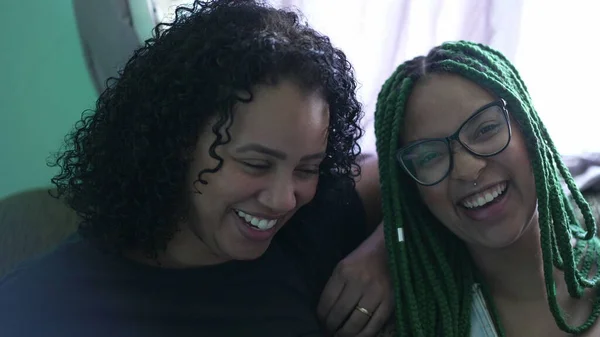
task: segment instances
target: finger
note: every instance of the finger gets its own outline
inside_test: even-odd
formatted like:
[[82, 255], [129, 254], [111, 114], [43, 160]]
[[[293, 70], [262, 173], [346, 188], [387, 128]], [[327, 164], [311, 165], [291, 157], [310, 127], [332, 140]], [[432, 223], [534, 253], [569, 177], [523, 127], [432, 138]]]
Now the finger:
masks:
[[354, 336], [358, 337], [372, 337], [377, 335], [389, 320], [394, 308], [394, 302], [389, 298], [384, 300], [376, 310], [371, 318], [360, 332], [360, 333]]
[[[358, 302], [358, 304], [352, 308], [352, 312], [347, 320], [343, 324], [343, 325], [338, 331], [338, 336], [356, 336], [364, 329], [379, 310], [381, 301], [381, 297], [377, 296], [363, 296]], [[369, 314], [363, 312], [357, 309], [358, 306], [367, 310]]]
[[360, 286], [353, 284], [346, 284], [342, 292], [325, 319], [325, 324], [331, 331], [335, 331], [339, 329], [347, 318], [348, 319], [357, 304], [362, 296], [362, 289]]
[[322, 292], [317, 308], [317, 315], [322, 321], [326, 321], [325, 320], [331, 310], [343, 291], [345, 283], [341, 278], [334, 274], [328, 281]]

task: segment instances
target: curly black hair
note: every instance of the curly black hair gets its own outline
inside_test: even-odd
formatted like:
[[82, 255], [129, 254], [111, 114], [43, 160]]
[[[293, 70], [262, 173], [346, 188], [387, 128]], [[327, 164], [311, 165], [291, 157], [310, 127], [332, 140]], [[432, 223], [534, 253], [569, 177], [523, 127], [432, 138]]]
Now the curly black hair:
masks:
[[[361, 105], [355, 96], [356, 82], [353, 69], [343, 52], [333, 47], [329, 39], [309, 27], [297, 13], [274, 8], [262, 3], [246, 0], [225, 0], [221, 1], [196, 1], [192, 4], [178, 8], [173, 22], [160, 24], [154, 28], [152, 37], [136, 51], [116, 78], [109, 79], [104, 92], [100, 95], [93, 113], [84, 115], [67, 137], [64, 150], [58, 153], [51, 165], [60, 167], [60, 172], [52, 180], [58, 191], [56, 197], [64, 198], [82, 219], [79, 225], [80, 235], [113, 252], [136, 249], [152, 256], [165, 249], [175, 230], [175, 224], [184, 219], [190, 206], [186, 190], [186, 175], [199, 134], [212, 120], [218, 120], [212, 128], [217, 138], [210, 148], [210, 155], [220, 161], [217, 166], [198, 173], [197, 187], [207, 183], [201, 176], [219, 170], [223, 160], [215, 152], [215, 148], [230, 141], [228, 129], [233, 122], [232, 108], [237, 102], [252, 100], [252, 88], [259, 84], [275, 84], [283, 79], [292, 79], [305, 90], [318, 90], [329, 104], [330, 120], [326, 159], [322, 162], [319, 184], [315, 198], [306, 208], [318, 213], [323, 204], [333, 201], [329, 192], [354, 183], [354, 178], [359, 172], [356, 162], [361, 150], [357, 142], [364, 132], [359, 124], [362, 114]], [[242, 98], [240, 92], [250, 93]]]

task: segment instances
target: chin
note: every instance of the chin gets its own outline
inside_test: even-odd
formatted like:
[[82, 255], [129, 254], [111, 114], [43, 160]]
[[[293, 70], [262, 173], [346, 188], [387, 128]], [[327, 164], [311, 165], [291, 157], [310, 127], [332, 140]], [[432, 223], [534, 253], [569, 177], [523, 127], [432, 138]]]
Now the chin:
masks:
[[255, 260], [259, 258], [264, 255], [270, 245], [270, 241], [268, 244], [262, 247], [246, 247], [246, 249], [239, 249], [243, 247], [239, 247], [233, 251], [228, 252], [229, 257], [234, 260], [244, 261], [248, 261]]
[[507, 230], [507, 228], [499, 228], [496, 230], [486, 232], [488, 233], [482, 233], [478, 238], [474, 238], [470, 241], [478, 246], [483, 247], [490, 249], [504, 249], [509, 247], [513, 245], [522, 239], [527, 228], [528, 227], [522, 227], [521, 230]]
[[[538, 228], [537, 223], [529, 220], [525, 220], [523, 216], [518, 215], [515, 217], [511, 217], [490, 226], [479, 224], [469, 227], [469, 230], [462, 233], [462, 236], [469, 245], [474, 245], [482, 248], [491, 249], [505, 249], [517, 244], [523, 240], [531, 240], [531, 234], [535, 234], [535, 229]], [[465, 232], [472, 234], [467, 236]]]

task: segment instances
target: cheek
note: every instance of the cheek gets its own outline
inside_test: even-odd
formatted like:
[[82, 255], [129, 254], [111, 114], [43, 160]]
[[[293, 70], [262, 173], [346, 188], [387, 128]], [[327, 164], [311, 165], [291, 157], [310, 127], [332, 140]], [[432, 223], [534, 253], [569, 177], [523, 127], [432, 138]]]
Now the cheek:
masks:
[[496, 164], [508, 171], [510, 176], [520, 184], [524, 184], [528, 188], [535, 185], [532, 167], [528, 152], [524, 140], [519, 132], [514, 133], [514, 134], [510, 144], [507, 149], [494, 158], [493, 159]]
[[534, 174], [527, 150], [524, 145], [523, 146], [515, 149], [513, 159], [514, 167], [520, 168], [513, 172], [516, 182], [520, 185], [519, 187], [524, 195], [526, 204], [531, 205], [530, 207], [534, 207], [533, 205], [537, 203], [537, 197]]
[[424, 187], [420, 186], [419, 191], [421, 198], [425, 204], [437, 219], [446, 219], [453, 213], [454, 207], [448, 196], [447, 189], [445, 188], [446, 184], [441, 183], [441, 184], [429, 187]]
[[299, 182], [296, 187], [296, 195], [298, 207], [300, 207], [310, 202], [314, 197], [316, 193], [317, 189], [318, 182], [318, 178]]
[[262, 189], [263, 191], [268, 182], [265, 177], [256, 177], [237, 171], [223, 176], [219, 184], [217, 193], [221, 193], [224, 201], [236, 203], [255, 197]]
[[[515, 165], [519, 165], [518, 167], [522, 169], [524, 168], [528, 168], [528, 171], [531, 172], [531, 165], [524, 136], [518, 127], [513, 127], [513, 132], [511, 141], [508, 147], [505, 152], [506, 156], [510, 157], [510, 161]], [[523, 172], [526, 170], [522, 170]]]
[[[263, 188], [265, 184], [264, 178], [256, 177], [247, 174], [236, 168], [234, 163], [226, 160], [220, 170], [216, 172], [207, 172], [202, 174], [202, 179], [208, 181], [206, 185], [197, 182], [193, 185], [202, 193], [196, 199], [204, 208], [215, 209], [223, 206], [227, 207], [231, 204], [240, 202], [250, 198]], [[197, 180], [197, 172], [192, 177], [193, 180]], [[206, 168], [206, 166], [201, 167]]]

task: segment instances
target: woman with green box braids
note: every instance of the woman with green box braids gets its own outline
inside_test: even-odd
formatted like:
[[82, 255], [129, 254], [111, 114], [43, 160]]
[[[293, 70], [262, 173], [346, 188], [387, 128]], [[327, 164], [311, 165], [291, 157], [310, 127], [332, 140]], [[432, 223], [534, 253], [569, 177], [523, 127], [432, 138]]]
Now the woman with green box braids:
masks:
[[[462, 41], [442, 44], [423, 56], [401, 64], [384, 85], [379, 95], [375, 116], [386, 238], [396, 293], [396, 328], [399, 336], [599, 336], [600, 298], [598, 294], [600, 245], [591, 211], [562, 161], [548, 132], [538, 116], [526, 87], [513, 65], [499, 52], [483, 45]], [[578, 224], [576, 213], [561, 186], [565, 182], [584, 221]]]

